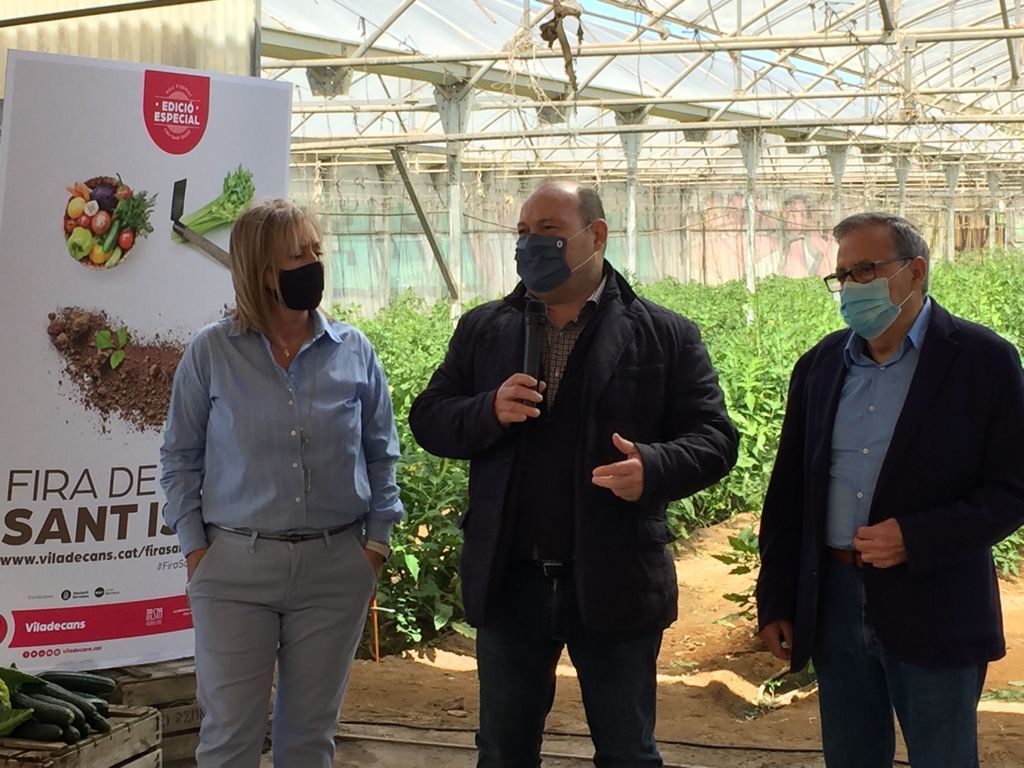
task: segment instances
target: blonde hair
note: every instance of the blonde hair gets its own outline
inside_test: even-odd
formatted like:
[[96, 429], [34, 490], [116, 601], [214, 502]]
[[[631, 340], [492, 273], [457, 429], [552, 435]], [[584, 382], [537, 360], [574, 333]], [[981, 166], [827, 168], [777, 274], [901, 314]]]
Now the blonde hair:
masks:
[[[240, 216], [233, 226], [230, 238], [231, 272], [236, 302], [234, 317], [239, 332], [254, 330], [269, 336], [272, 317], [278, 305], [282, 302], [278, 286], [279, 276], [279, 259], [282, 253], [298, 252], [311, 235], [318, 244], [323, 234], [311, 211], [301, 209], [284, 199], [274, 199], [254, 203]], [[272, 288], [267, 286], [269, 275]]]

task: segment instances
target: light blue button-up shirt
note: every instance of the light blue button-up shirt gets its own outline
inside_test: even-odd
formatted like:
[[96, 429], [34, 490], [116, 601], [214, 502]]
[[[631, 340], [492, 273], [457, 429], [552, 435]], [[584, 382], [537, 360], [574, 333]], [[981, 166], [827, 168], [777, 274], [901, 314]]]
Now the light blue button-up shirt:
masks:
[[844, 349], [844, 360], [847, 370], [833, 427], [826, 535], [826, 545], [850, 550], [857, 530], [868, 523], [873, 496], [878, 477], [916, 368], [931, 312], [931, 302], [929, 297], [896, 354], [881, 365], [865, 353], [865, 339], [852, 333]]
[[164, 519], [178, 535], [184, 554], [206, 545], [205, 523], [270, 532], [318, 531], [353, 522], [363, 523], [368, 538], [385, 543], [403, 511], [395, 478], [398, 444], [387, 380], [369, 341], [359, 330], [315, 313], [314, 334], [299, 350], [287, 371], [275, 362], [267, 338], [258, 332], [238, 333], [233, 319], [224, 319], [200, 330], [191, 341], [176, 372], [162, 450], [162, 484], [167, 497]]

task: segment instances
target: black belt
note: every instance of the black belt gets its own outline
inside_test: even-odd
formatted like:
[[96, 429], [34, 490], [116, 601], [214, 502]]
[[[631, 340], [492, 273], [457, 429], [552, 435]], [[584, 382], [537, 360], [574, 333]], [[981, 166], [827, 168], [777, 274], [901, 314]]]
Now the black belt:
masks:
[[356, 523], [352, 522], [344, 525], [316, 532], [306, 533], [270, 533], [255, 531], [245, 528], [238, 528], [214, 524], [213, 525], [220, 530], [230, 533], [272, 541], [277, 541], [293, 543], [323, 539], [325, 535], [332, 536], [352, 528]]
[[551, 579], [559, 579], [572, 577], [573, 571], [573, 564], [561, 561], [540, 560], [523, 558], [512, 560], [512, 567], [535, 572], [539, 572], [544, 576]]

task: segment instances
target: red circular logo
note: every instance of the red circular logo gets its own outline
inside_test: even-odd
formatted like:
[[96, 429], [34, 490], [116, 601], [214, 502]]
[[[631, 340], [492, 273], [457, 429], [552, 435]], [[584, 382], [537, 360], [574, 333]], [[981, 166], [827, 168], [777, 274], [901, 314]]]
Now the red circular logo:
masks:
[[204, 135], [208, 123], [210, 95], [210, 78], [202, 76], [147, 70], [144, 77], [143, 112], [145, 124], [152, 139], [162, 150], [175, 155], [186, 154], [196, 147]]
[[6, 636], [7, 630], [7, 622], [1, 614], [0, 617], [0, 642], [2, 642]]

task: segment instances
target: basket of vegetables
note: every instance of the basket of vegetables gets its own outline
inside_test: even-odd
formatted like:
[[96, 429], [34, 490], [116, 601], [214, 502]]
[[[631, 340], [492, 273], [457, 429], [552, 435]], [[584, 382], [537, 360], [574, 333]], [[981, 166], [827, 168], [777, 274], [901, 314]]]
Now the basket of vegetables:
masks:
[[150, 196], [144, 191], [134, 191], [118, 177], [103, 176], [77, 182], [66, 190], [71, 194], [65, 205], [63, 221], [64, 234], [69, 255], [84, 266], [93, 269], [109, 269], [119, 266], [133, 249], [137, 240], [146, 236], [154, 230], [150, 220], [157, 195]]

